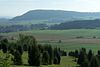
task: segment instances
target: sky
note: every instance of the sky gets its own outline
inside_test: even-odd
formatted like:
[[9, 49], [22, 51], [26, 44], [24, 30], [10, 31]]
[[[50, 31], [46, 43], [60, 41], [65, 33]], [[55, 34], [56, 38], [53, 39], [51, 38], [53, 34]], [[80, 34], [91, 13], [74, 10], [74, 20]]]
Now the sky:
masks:
[[0, 17], [13, 17], [21, 15], [25, 13], [30, 10], [42, 9], [49, 10], [64, 10], [68, 11], [66, 10], [71, 11], [86, 12], [100, 12], [100, 0], [0, 0]]

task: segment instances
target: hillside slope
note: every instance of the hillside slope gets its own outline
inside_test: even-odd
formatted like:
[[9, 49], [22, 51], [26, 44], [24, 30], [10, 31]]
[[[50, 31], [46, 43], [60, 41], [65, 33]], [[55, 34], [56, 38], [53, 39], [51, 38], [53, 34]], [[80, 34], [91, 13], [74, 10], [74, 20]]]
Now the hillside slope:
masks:
[[77, 20], [81, 20], [94, 19], [100, 19], [100, 13], [99, 12], [95, 13], [79, 12], [71, 11], [55, 10], [33, 10], [29, 11], [26, 13], [20, 16], [15, 17], [12, 19], [10, 20], [13, 21], [25, 21], [38, 20], [48, 20], [50, 22], [61, 22], [68, 21]]
[[73, 21], [62, 23], [57, 25], [57, 24], [50, 27], [48, 28], [51, 29], [60, 29], [58, 30], [67, 29], [93, 29], [100, 28], [100, 19], [95, 19], [97, 20], [83, 20]]

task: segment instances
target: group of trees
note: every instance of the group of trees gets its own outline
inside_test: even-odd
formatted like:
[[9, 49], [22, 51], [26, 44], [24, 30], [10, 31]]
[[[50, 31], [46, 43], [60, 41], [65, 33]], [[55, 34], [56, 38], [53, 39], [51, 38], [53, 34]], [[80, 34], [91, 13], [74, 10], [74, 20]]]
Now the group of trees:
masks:
[[98, 19], [94, 19], [96, 20], [79, 20], [71, 21], [67, 22], [69, 21], [62, 23], [53, 25], [49, 27], [49, 29], [56, 30], [60, 30], [73, 29], [93, 29], [100, 28], [99, 21], [100, 23], [100, 20]]
[[15, 43], [11, 43], [6, 39], [2, 39], [0, 42], [0, 48], [5, 55], [8, 54], [9, 55], [10, 53], [13, 57], [11, 59], [15, 65], [19, 65], [22, 64], [22, 51], [23, 51], [21, 46], [19, 45], [15, 45]]
[[76, 50], [74, 51], [76, 52], [70, 52], [69, 55], [77, 58], [77, 60], [75, 60], [80, 66], [81, 67], [100, 67], [100, 53], [99, 49], [96, 55], [94, 54], [93, 54], [92, 50], [89, 50], [87, 54], [87, 52], [85, 48], [82, 48], [80, 51]]
[[[52, 46], [47, 44], [45, 45], [37, 44], [37, 43], [36, 39], [32, 36], [28, 36], [22, 35], [20, 33], [19, 38], [16, 42], [10, 42], [6, 39], [2, 39], [0, 42], [0, 51], [1, 49], [3, 53], [7, 55], [6, 56], [4, 59], [1, 60], [5, 62], [2, 64], [6, 65], [10, 65], [8, 63], [9, 59], [9, 57], [12, 62], [13, 60], [13, 64], [16, 65], [22, 65], [23, 63], [22, 57], [23, 53], [23, 52], [28, 53], [28, 57], [27, 60], [29, 65], [32, 66], [48, 65], [53, 64], [60, 64], [61, 58], [61, 56], [66, 56], [68, 55], [67, 54], [67, 53], [59, 48], [55, 47], [57, 48], [52, 48]], [[93, 54], [92, 50], [90, 50], [87, 52], [85, 48], [82, 48], [79, 52], [79, 50], [72, 51], [68, 53], [70, 54], [68, 54], [70, 56], [72, 56], [76, 58], [75, 60], [80, 66], [81, 67], [100, 67], [100, 53], [99, 49], [96, 55], [94, 54]], [[12, 55], [9, 55], [10, 54]]]
[[24, 31], [36, 29], [43, 30], [49, 27], [45, 24], [36, 24], [24, 25], [20, 25], [16, 24], [18, 25], [14, 25], [4, 26], [0, 26], [0, 32], [2, 32], [6, 33], [11, 32]]
[[41, 45], [39, 44], [38, 46], [36, 39], [32, 36], [19, 35], [19, 39], [15, 42], [10, 42], [6, 39], [2, 39], [0, 42], [0, 48], [4, 54], [8, 53], [12, 55], [11, 61], [12, 60], [14, 65], [22, 65], [23, 63], [22, 57], [23, 53], [23, 52], [28, 53], [28, 57], [27, 60], [29, 65], [32, 66], [48, 65], [53, 64], [60, 64], [61, 56], [62, 54], [62, 56], [66, 56], [67, 55], [65, 51], [60, 50], [60, 48], [55, 47], [57, 48], [52, 48], [52, 46], [47, 44], [48, 45]]

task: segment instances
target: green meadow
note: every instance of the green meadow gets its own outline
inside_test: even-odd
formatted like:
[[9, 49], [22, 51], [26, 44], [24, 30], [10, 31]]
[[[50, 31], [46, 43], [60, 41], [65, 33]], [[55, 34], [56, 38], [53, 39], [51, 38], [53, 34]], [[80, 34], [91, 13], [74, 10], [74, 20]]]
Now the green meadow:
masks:
[[[90, 49], [92, 49], [94, 54], [96, 54], [97, 51], [100, 50], [100, 30], [98, 29], [71, 29], [67, 30], [40, 30], [24, 31], [18, 32], [4, 33], [0, 33], [0, 37], [2, 34], [2, 36], [13, 37], [16, 39], [17, 39], [19, 34], [29, 35], [33, 35], [37, 40], [38, 44], [46, 45], [49, 44], [54, 47], [60, 47], [62, 51], [63, 50], [68, 52], [71, 51], [75, 51], [77, 49], [79, 50], [84, 47], [85, 49], [86, 47], [87, 51]], [[72, 57], [66, 56], [68, 57], [63, 56], [61, 60], [61, 64], [59, 65], [49, 65], [47, 66], [43, 65], [40, 67], [74, 67], [78, 64], [73, 61], [75, 59]], [[27, 64], [27, 53], [24, 53], [23, 56], [23, 60], [24, 64]], [[14, 67], [29, 67], [31, 66], [27, 66], [21, 65], [23, 66], [11, 66]]]
[[[93, 49], [95, 51], [99, 49], [100, 45], [100, 30], [98, 29], [71, 29], [67, 30], [38, 30], [24, 31], [16, 32], [4, 33], [0, 33], [0, 37], [2, 34], [3, 36], [14, 37], [15, 39], [19, 37], [18, 36], [19, 34], [32, 35], [36, 38], [39, 44], [50, 44], [55, 47], [60, 47], [62, 49], [69, 51], [82, 48], [83, 47], [87, 48], [88, 49]], [[59, 40], [61, 40], [61, 43], [59, 43]]]

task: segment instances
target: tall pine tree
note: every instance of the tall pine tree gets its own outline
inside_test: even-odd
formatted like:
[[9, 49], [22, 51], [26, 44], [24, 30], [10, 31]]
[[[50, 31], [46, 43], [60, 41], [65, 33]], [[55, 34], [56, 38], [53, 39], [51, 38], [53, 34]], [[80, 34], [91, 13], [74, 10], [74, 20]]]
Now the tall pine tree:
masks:
[[29, 47], [28, 52], [28, 59], [29, 57], [28, 62], [31, 67], [32, 66], [40, 66], [40, 52], [38, 47], [36, 46], [38, 45], [33, 45]]
[[2, 41], [1, 39], [1, 44], [3, 53], [7, 53], [8, 47], [7, 48], [8, 44], [8, 40], [7, 39], [3, 39]]
[[90, 63], [90, 67], [100, 67], [100, 65], [97, 57], [95, 56], [93, 56], [91, 62]]
[[22, 56], [18, 50], [16, 50], [14, 54], [14, 60], [13, 60], [15, 65], [21, 65], [22, 63]]

